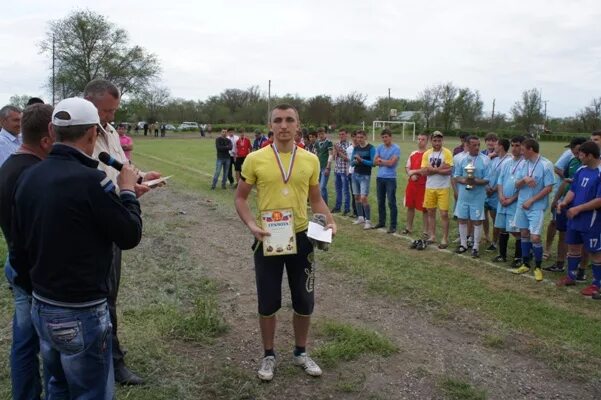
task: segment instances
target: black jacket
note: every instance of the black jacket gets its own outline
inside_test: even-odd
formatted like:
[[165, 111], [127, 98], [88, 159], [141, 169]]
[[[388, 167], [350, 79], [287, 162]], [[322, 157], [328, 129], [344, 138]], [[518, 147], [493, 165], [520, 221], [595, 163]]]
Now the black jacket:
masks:
[[56, 143], [47, 159], [30, 168], [23, 173], [17, 185], [14, 208], [13, 237], [16, 248], [10, 255], [11, 263], [19, 275], [29, 270], [34, 292], [47, 299], [65, 303], [84, 303], [106, 298], [108, 293], [108, 277], [111, 266], [113, 242], [122, 249], [134, 248], [141, 240], [142, 224], [139, 204], [133, 192], [126, 191], [117, 196], [114, 185], [104, 172], [97, 169], [98, 162], [73, 147]]

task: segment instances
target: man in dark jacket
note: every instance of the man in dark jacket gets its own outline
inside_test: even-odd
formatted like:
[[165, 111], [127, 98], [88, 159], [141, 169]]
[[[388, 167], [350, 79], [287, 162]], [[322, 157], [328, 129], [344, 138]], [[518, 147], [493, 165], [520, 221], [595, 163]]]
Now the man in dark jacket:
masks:
[[230, 167], [231, 161], [230, 152], [233, 147], [232, 141], [227, 137], [227, 130], [221, 130], [221, 136], [216, 138], [216, 150], [217, 154], [215, 172], [213, 178], [211, 189], [214, 190], [216, 186], [217, 182], [219, 178], [220, 172], [223, 168], [222, 185], [222, 189], [226, 189], [226, 185], [227, 175]]
[[119, 196], [115, 193], [115, 186], [105, 173], [97, 169], [98, 161], [91, 159], [98, 133], [99, 118], [97, 109], [88, 100], [70, 97], [57, 104], [52, 117], [52, 129], [57, 141], [47, 159], [28, 169], [19, 180], [16, 190], [12, 228], [16, 250], [10, 254], [16, 270], [29, 270], [33, 289], [32, 319], [39, 337], [44, 365], [51, 375], [48, 385], [48, 397], [103, 399], [112, 399], [114, 394], [114, 378], [111, 351], [111, 326], [107, 302], [113, 242], [122, 249], [131, 249], [140, 242], [142, 230], [140, 208], [134, 189], [138, 176], [131, 166], [125, 165], [118, 176]]

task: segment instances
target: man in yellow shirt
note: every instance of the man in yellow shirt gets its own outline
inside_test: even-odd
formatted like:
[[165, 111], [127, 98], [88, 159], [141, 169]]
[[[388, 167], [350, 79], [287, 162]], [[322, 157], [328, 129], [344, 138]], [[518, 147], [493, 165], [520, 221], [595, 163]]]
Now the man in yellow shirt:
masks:
[[[273, 144], [248, 155], [242, 168], [240, 181], [235, 198], [236, 210], [255, 238], [254, 257], [258, 302], [259, 322], [264, 350], [264, 356], [257, 376], [266, 381], [272, 380], [276, 363], [274, 348], [276, 320], [275, 314], [281, 306], [281, 287], [284, 266], [286, 268], [294, 312], [293, 321], [295, 340], [293, 362], [304, 369], [309, 375], [320, 376], [322, 372], [318, 365], [307, 355], [306, 346], [311, 316], [314, 306], [314, 267], [313, 246], [307, 237], [308, 218], [306, 204], [308, 198], [313, 212], [326, 215], [327, 227], [335, 234], [336, 225], [319, 189], [319, 161], [315, 155], [296, 146], [294, 142], [294, 135], [300, 127], [298, 112], [291, 106], [283, 104], [275, 107], [271, 112], [270, 129], [274, 133]], [[261, 228], [260, 222], [251, 212], [247, 200], [253, 186], [256, 186], [257, 193], [256, 198], [258, 211], [281, 209], [292, 209], [296, 237], [296, 254], [264, 256], [262, 246], [263, 239], [271, 234]]]
[[448, 213], [451, 182], [451, 176], [453, 164], [453, 157], [451, 151], [443, 146], [443, 134], [439, 131], [434, 131], [431, 136], [432, 148], [426, 151], [422, 157], [421, 174], [426, 176], [426, 187], [424, 199], [424, 208], [426, 208], [428, 213], [428, 236], [427, 240], [432, 242], [436, 240], [435, 232], [436, 214], [436, 209], [440, 210], [440, 214], [442, 222], [442, 237], [440, 243], [439, 248], [448, 248], [449, 218]]

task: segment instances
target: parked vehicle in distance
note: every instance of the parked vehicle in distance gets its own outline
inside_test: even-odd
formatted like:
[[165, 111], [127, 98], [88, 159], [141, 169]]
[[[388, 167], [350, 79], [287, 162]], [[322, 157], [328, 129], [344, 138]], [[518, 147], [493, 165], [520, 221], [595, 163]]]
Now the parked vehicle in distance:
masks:
[[184, 131], [199, 130], [199, 126], [197, 122], [187, 122], [186, 121], [182, 122], [177, 129], [177, 130]]
[[169, 131], [174, 131], [178, 129], [173, 125], [171, 124], [165, 124], [165, 129]]
[[145, 124], [147, 124], [147, 122], [143, 121], [139, 121], [137, 124], [138, 129], [143, 129]]

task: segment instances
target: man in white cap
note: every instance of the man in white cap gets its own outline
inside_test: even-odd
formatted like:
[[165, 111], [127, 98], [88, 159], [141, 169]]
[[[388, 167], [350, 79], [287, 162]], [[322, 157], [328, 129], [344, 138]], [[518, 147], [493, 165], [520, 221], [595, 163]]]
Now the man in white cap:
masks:
[[109, 291], [107, 279], [111, 268], [113, 242], [122, 249], [135, 248], [141, 239], [142, 223], [135, 187], [138, 175], [130, 165], [124, 165], [116, 180], [121, 193], [116, 194], [115, 186], [105, 173], [97, 169], [99, 162], [92, 158], [100, 122], [97, 109], [89, 101], [78, 98], [68, 98], [57, 104], [52, 117], [51, 129], [57, 140], [47, 159], [29, 168], [20, 179], [16, 192], [13, 225], [16, 247], [15, 251], [19, 263], [27, 262], [33, 288], [32, 319], [40, 340], [40, 346], [45, 369], [50, 373], [47, 398], [78, 398], [113, 399], [114, 379], [111, 349], [111, 326], [107, 302]]

